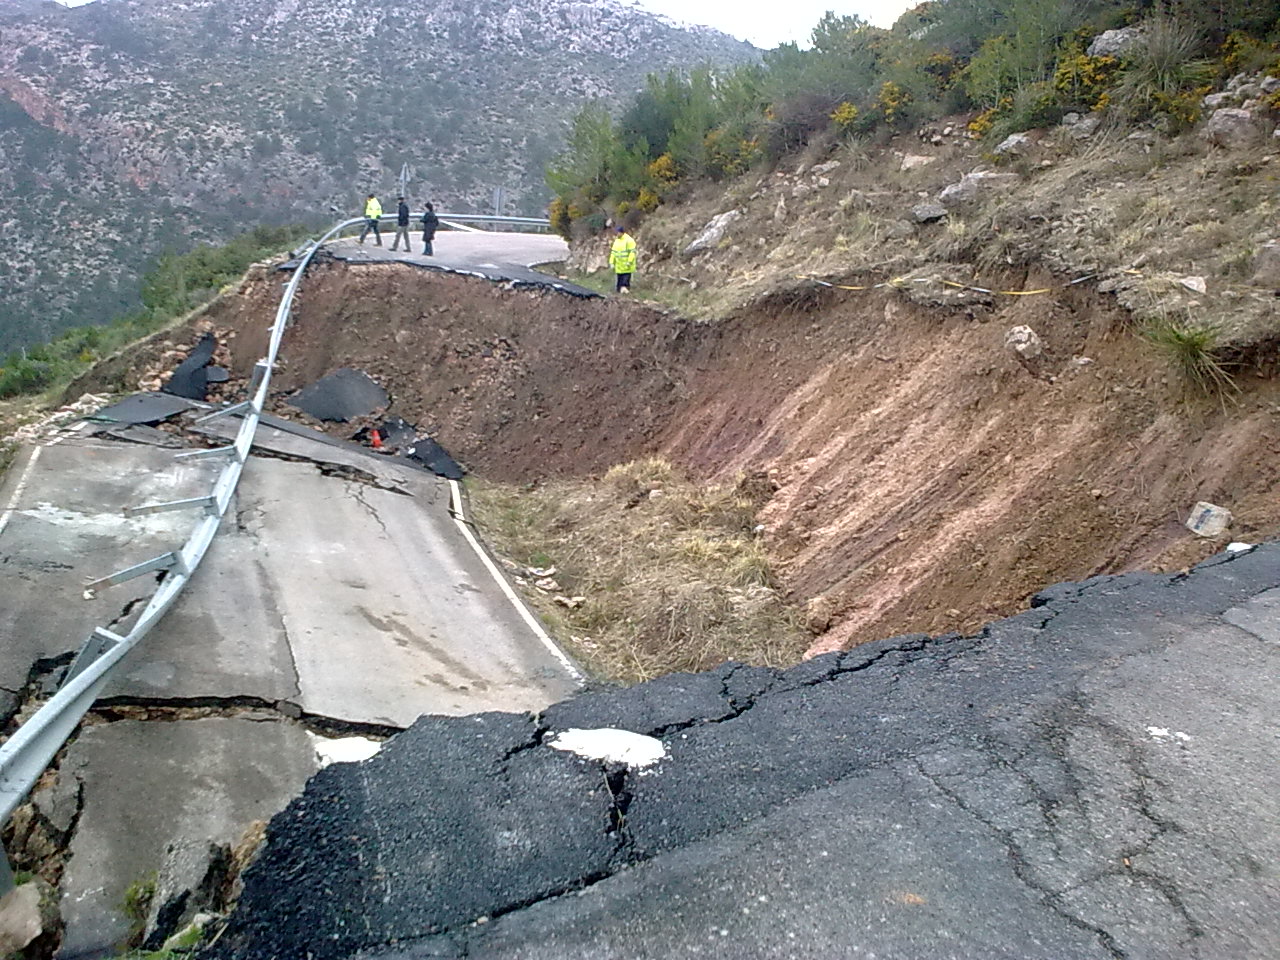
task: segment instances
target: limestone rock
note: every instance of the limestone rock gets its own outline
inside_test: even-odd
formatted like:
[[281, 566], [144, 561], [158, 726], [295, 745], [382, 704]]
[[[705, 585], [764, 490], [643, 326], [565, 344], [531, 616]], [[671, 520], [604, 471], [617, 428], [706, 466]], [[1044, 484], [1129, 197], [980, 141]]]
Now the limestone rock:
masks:
[[18, 953], [43, 933], [44, 925], [41, 913], [41, 888], [36, 882], [29, 882], [12, 890], [0, 900], [0, 956], [8, 957]]
[[983, 171], [978, 171], [964, 175], [958, 183], [952, 184], [942, 190], [938, 198], [944, 206], [951, 207], [971, 203], [996, 193], [1006, 191], [1019, 181], [1020, 177], [1013, 173], [998, 173]]
[[1213, 145], [1229, 149], [1237, 149], [1247, 147], [1257, 142], [1261, 133], [1260, 129], [1252, 114], [1245, 110], [1237, 108], [1222, 108], [1213, 112], [1208, 121], [1203, 132], [1203, 138]]
[[806, 197], [813, 191], [812, 187], [804, 183], [797, 183], [792, 188], [791, 194], [794, 199], [802, 199]]
[[1264, 94], [1271, 94], [1280, 91], [1280, 78], [1269, 76], [1262, 79], [1259, 85]]
[[912, 236], [915, 232], [914, 225], [907, 221], [903, 220], [893, 220], [886, 225], [885, 230], [885, 236], [891, 239], [905, 239]]
[[1035, 145], [1034, 141], [1025, 133], [1015, 133], [1010, 135], [997, 146], [994, 151], [998, 155], [1016, 157], [1025, 156]]
[[814, 166], [811, 171], [813, 175], [820, 176], [828, 174], [837, 169], [841, 166], [841, 161], [837, 160], [833, 160], [828, 162]]
[[908, 154], [903, 156], [900, 165], [900, 170], [904, 172], [926, 166], [935, 162], [937, 158], [933, 156]]
[[948, 211], [941, 203], [934, 201], [928, 201], [915, 205], [912, 209], [912, 214], [917, 223], [926, 223], [935, 222], [946, 217]]
[[687, 256], [702, 251], [715, 248], [724, 237], [729, 227], [735, 222], [741, 218], [742, 214], [740, 210], [730, 210], [715, 217], [706, 224], [698, 237], [685, 247], [683, 252]]
[[1048, 360], [1043, 341], [1031, 327], [1024, 325], [1018, 325], [1009, 329], [1005, 336], [1005, 346], [1028, 372], [1038, 378], [1044, 376]]
[[1280, 290], [1280, 241], [1272, 240], [1262, 245], [1255, 256], [1253, 264], [1254, 270], [1251, 282], [1268, 288]]
[[785, 197], [780, 195], [774, 209], [773, 218], [776, 223], [781, 223], [787, 219], [787, 209]]
[[1203, 108], [1207, 110], [1215, 110], [1231, 106], [1240, 103], [1240, 98], [1235, 94], [1228, 91], [1214, 92], [1203, 97], [1201, 103]]
[[1119, 56], [1128, 50], [1142, 37], [1143, 31], [1141, 27], [1126, 27], [1106, 31], [1094, 38], [1087, 49], [1086, 54], [1091, 57], [1112, 56]]
[[1098, 115], [1094, 114], [1081, 115], [1075, 112], [1066, 114], [1063, 118], [1062, 125], [1072, 138], [1080, 140], [1089, 139], [1096, 132], [1102, 121]]

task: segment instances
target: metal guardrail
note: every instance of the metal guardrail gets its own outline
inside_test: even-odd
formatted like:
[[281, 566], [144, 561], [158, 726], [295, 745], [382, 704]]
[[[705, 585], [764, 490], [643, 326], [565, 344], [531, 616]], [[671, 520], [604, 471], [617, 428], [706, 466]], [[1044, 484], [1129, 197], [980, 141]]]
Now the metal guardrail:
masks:
[[[437, 213], [440, 225], [462, 230], [474, 230], [463, 224], [474, 223], [484, 226], [509, 225], [519, 227], [537, 227], [550, 232], [551, 225], [549, 220], [544, 218], [516, 217], [474, 214]], [[396, 226], [397, 213], [385, 213], [378, 218], [380, 226]], [[410, 217], [410, 232], [419, 232], [421, 211], [414, 211]], [[354, 228], [362, 227], [366, 220], [362, 217], [348, 222]]]
[[[249, 388], [250, 399], [200, 418], [202, 422], [233, 415], [243, 416], [235, 441], [227, 446], [178, 453], [177, 457], [187, 459], [226, 458], [226, 463], [208, 496], [127, 508], [127, 516], [181, 509], [200, 509], [204, 514], [183, 547], [90, 583], [89, 589], [105, 587], [159, 570], [166, 573], [137, 621], [127, 634], [120, 635], [104, 627], [95, 628], [69, 666], [56, 693], [0, 747], [0, 825], [7, 821], [94, 703], [116, 667], [174, 603], [209, 548], [233, 495], [253, 443], [295, 293], [314, 254], [323, 245], [349, 228], [364, 223], [364, 217], [340, 223], [306, 248], [284, 292], [272, 328], [267, 356], [256, 363]], [[0, 896], [12, 888], [14, 883], [7, 857], [0, 853]]]

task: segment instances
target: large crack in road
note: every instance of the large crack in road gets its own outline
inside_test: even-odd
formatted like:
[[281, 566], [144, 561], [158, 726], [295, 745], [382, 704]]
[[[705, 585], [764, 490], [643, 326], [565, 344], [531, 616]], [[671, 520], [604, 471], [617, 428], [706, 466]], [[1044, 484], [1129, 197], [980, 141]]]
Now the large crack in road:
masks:
[[[742, 958], [793, 956], [1100, 958], [1261, 956], [1280, 946], [1280, 921], [1262, 906], [1274, 893], [1277, 838], [1258, 842], [1256, 827], [1280, 814], [1267, 774], [1277, 757], [1267, 703], [1280, 647], [1241, 627], [1280, 585], [1280, 545], [1220, 556], [1183, 575], [1106, 577], [1044, 590], [1027, 613], [992, 624], [973, 637], [899, 637], [816, 659], [786, 672], [732, 665], [705, 674], [668, 676], [630, 689], [584, 694], [530, 717], [423, 718], [356, 772], [325, 770], [272, 826], [236, 912], [208, 958], [457, 958], [692, 957], [711, 951]], [[545, 744], [559, 730], [616, 726], [660, 738], [670, 755], [655, 768], [630, 771], [564, 755]], [[374, 881], [354, 854], [376, 846], [380, 874]], [[1246, 842], [1261, 870], [1224, 853]], [[1214, 695], [1169, 696], [1195, 685]]]

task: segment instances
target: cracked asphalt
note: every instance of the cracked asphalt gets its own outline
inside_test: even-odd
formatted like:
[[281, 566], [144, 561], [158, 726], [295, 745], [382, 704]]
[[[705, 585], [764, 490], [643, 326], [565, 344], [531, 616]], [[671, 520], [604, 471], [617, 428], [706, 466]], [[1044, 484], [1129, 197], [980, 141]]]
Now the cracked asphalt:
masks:
[[[544, 960], [563, 958], [1016, 958], [1248, 958], [1280, 955], [1280, 800], [1274, 785], [1280, 752], [1274, 709], [1280, 650], [1280, 544], [1215, 558], [1184, 574], [1105, 577], [1044, 590], [1029, 610], [968, 637], [898, 637], [815, 659], [785, 672], [735, 665], [698, 675], [673, 675], [630, 689], [586, 692], [534, 715], [425, 716], [366, 763], [328, 767], [270, 826], [266, 848], [248, 872], [240, 904], [206, 958], [396, 960], [427, 957]], [[639, 772], [577, 758], [544, 745], [554, 732], [607, 725], [661, 738], [670, 756]]]

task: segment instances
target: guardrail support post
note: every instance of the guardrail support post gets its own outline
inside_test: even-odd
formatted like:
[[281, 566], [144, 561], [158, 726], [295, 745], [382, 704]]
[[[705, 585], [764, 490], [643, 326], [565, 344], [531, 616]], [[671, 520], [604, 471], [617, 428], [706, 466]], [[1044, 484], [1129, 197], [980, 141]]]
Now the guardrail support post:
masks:
[[170, 552], [160, 556], [117, 572], [107, 577], [92, 581], [85, 586], [87, 590], [95, 590], [102, 587], [116, 585], [152, 572], [162, 570], [168, 570], [175, 566], [179, 559], [176, 553]]
[[225, 408], [217, 410], [198, 418], [194, 421], [197, 425], [213, 421], [220, 418], [237, 415], [249, 412], [253, 409], [253, 403], [244, 401]]
[[236, 456], [237, 448], [232, 445], [180, 452], [174, 455], [176, 459], [189, 460], [200, 460], [228, 456]]
[[58, 687], [62, 687], [104, 654], [124, 640], [121, 636], [101, 627], [97, 627], [83, 645], [64, 676]]
[[209, 511], [215, 508], [216, 502], [212, 495], [199, 497], [124, 508], [124, 514], [129, 517], [194, 508], [202, 508]]

